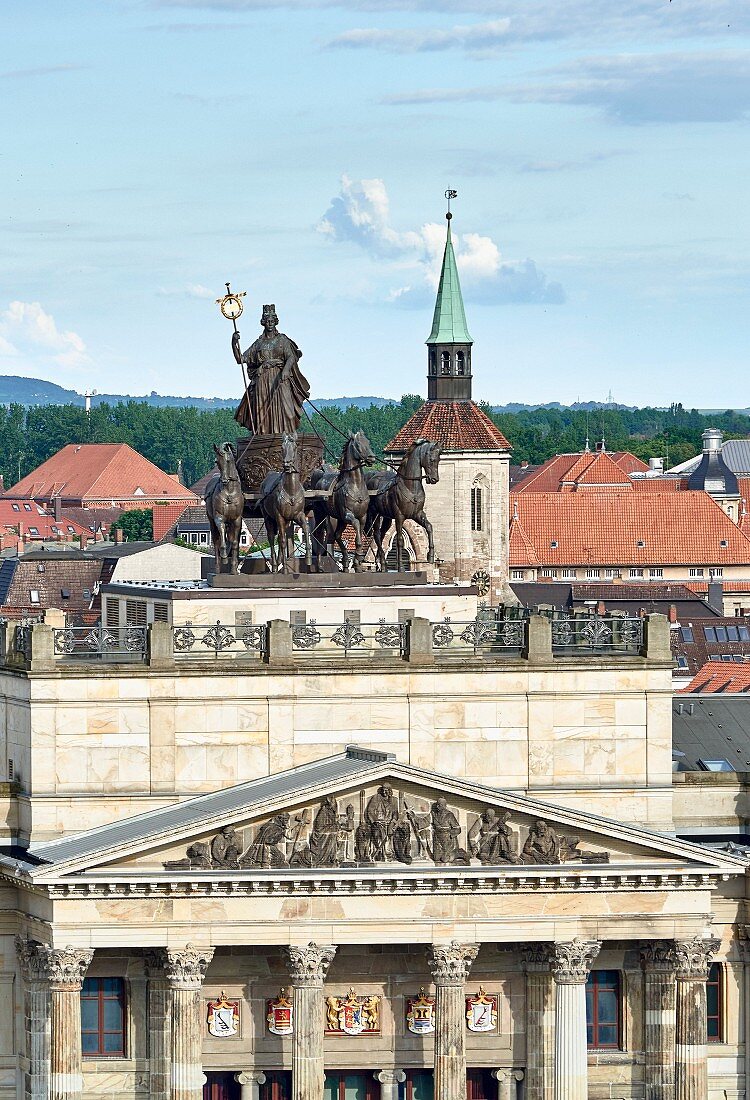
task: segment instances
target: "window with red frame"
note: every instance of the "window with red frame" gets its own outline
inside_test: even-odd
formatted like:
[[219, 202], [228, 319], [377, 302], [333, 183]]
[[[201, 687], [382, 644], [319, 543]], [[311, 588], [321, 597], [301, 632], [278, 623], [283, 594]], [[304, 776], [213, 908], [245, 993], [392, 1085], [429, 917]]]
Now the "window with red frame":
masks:
[[621, 986], [619, 970], [592, 970], [586, 984], [587, 1048], [594, 1050], [619, 1049], [621, 1041]]
[[265, 1071], [266, 1081], [261, 1087], [260, 1092], [261, 1100], [291, 1100], [292, 1093], [291, 1089], [292, 1081], [291, 1071]]
[[723, 1035], [723, 978], [721, 964], [714, 963], [710, 966], [706, 990], [707, 1004], [707, 1042], [722, 1043]]
[[125, 983], [122, 978], [111, 977], [107, 978], [85, 978], [81, 993], [81, 1024], [82, 1052], [84, 1057], [124, 1057], [126, 1053], [126, 996]]
[[235, 1080], [234, 1073], [208, 1073], [206, 1082], [203, 1087], [203, 1100], [240, 1100], [241, 1092], [241, 1087]]
[[379, 1100], [380, 1090], [372, 1072], [363, 1071], [351, 1073], [326, 1072], [324, 1087], [324, 1100]]
[[432, 1070], [406, 1070], [406, 1081], [399, 1085], [399, 1100], [434, 1100], [434, 1082]]
[[497, 1100], [498, 1092], [497, 1081], [493, 1078], [490, 1070], [470, 1069], [467, 1072], [467, 1100]]

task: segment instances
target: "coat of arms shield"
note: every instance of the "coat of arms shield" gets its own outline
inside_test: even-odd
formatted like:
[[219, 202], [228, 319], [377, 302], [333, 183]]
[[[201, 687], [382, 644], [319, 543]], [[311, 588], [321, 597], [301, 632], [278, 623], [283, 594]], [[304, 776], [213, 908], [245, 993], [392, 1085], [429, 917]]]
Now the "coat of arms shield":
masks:
[[207, 1001], [207, 1020], [208, 1032], [212, 1037], [221, 1038], [226, 1038], [239, 1035], [240, 1009], [240, 1000], [229, 1000], [223, 991], [218, 999]]
[[267, 1001], [267, 1010], [266, 1021], [268, 1030], [272, 1035], [285, 1036], [293, 1034], [293, 1008], [292, 1001], [285, 988], [281, 988], [278, 998]]
[[358, 996], [351, 988], [345, 997], [326, 997], [326, 1033], [356, 1036], [365, 1033], [377, 1033], [380, 1029], [379, 1015], [380, 1001], [379, 996]]
[[435, 1030], [435, 998], [427, 994], [424, 987], [421, 987], [417, 998], [408, 998], [407, 1003], [406, 1020], [408, 1029], [411, 1033], [419, 1035], [432, 1034]]
[[479, 1033], [494, 1031], [497, 1025], [497, 1009], [498, 1001], [496, 995], [487, 995], [480, 985], [478, 993], [466, 998], [466, 1012], [467, 1026], [470, 1031]]

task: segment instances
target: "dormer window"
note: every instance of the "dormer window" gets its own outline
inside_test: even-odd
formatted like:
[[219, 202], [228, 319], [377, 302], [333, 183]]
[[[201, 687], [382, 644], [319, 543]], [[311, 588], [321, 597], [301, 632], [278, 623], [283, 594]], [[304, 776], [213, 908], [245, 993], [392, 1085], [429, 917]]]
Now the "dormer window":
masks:
[[463, 351], [459, 350], [456, 354], [456, 374], [459, 376], [463, 376], [465, 373], [465, 356]]
[[638, 548], [644, 548], [645, 546], [645, 541], [641, 539], [639, 539], [636, 544]]
[[551, 540], [550, 545], [551, 549], [557, 549], [558, 547], [558, 541], [556, 540]]
[[444, 350], [441, 354], [441, 375], [449, 375], [451, 371], [450, 353]]
[[724, 539], [720, 539], [720, 547], [723, 548], [727, 548], [728, 546], [728, 540]]

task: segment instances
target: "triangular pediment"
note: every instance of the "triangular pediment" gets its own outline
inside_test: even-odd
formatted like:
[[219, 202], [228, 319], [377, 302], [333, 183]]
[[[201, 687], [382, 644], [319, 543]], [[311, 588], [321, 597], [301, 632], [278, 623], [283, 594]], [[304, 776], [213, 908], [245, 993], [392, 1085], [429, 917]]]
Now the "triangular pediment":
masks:
[[512, 875], [520, 873], [621, 875], [734, 874], [744, 871], [743, 861], [660, 834], [624, 825], [600, 817], [401, 764], [389, 754], [351, 748], [340, 755], [35, 847], [30, 852], [41, 863], [31, 874], [36, 882], [57, 882], [83, 876], [175, 879], [233, 879], [249, 877], [371, 875], [435, 874], [481, 872]]

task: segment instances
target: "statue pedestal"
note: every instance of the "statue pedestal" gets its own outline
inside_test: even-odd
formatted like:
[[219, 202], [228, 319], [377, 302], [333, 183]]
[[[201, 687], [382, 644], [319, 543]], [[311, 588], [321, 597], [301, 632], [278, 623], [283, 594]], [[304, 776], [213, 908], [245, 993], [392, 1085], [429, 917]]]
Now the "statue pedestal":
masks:
[[[254, 494], [258, 492], [263, 481], [267, 474], [282, 469], [281, 435], [255, 435], [241, 438], [236, 441], [237, 465], [244, 493]], [[313, 470], [323, 465], [324, 448], [322, 440], [313, 434], [297, 433], [297, 450], [300, 477], [304, 485]]]

